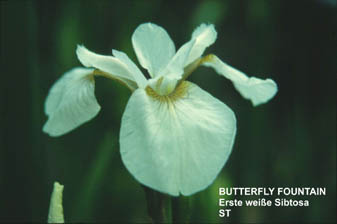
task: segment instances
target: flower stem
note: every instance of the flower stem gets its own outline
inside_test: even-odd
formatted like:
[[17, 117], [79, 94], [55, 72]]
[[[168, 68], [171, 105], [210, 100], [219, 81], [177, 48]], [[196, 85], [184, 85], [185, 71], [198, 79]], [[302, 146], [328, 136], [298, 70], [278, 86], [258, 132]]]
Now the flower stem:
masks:
[[190, 204], [189, 197], [180, 196], [178, 197], [171, 197], [151, 189], [143, 185], [142, 184], [143, 190], [144, 188], [147, 204], [147, 208], [148, 214], [154, 224], [161, 223], [175, 223], [179, 224], [183, 223], [185, 224], [189, 223], [190, 217]]
[[152, 223], [156, 224], [159, 223], [171, 223], [171, 211], [170, 200], [170, 196], [161, 193], [142, 185], [144, 189], [147, 203], [147, 209], [149, 217], [152, 219]]
[[171, 201], [172, 207], [172, 223], [182, 223], [186, 224], [189, 223], [190, 217], [190, 208], [189, 197], [179, 196], [181, 197], [172, 197], [172, 203]]

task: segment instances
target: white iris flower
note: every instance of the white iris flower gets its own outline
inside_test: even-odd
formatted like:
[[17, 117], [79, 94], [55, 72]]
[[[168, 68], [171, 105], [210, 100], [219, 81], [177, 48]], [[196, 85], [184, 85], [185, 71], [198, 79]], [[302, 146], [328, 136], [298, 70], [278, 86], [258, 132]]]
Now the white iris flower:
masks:
[[147, 79], [125, 53], [116, 50], [112, 51], [113, 56], [105, 56], [94, 53], [79, 45], [76, 52], [79, 60], [86, 68], [74, 68], [63, 75], [52, 87], [46, 100], [45, 111], [49, 118], [42, 130], [52, 136], [59, 136], [67, 133], [94, 117], [101, 110], [94, 94], [94, 76], [101, 76], [120, 81], [132, 90], [132, 94], [129, 100], [122, 118], [120, 134], [120, 151], [123, 162], [131, 174], [141, 183], [158, 191], [175, 196], [193, 194], [204, 189], [213, 182], [226, 162], [232, 150], [236, 132], [236, 120], [233, 111], [227, 106], [196, 85], [185, 80], [190, 73], [200, 65], [214, 68], [216, 72], [232, 81], [235, 87], [244, 98], [251, 100], [254, 106], [265, 103], [277, 93], [277, 84], [271, 79], [262, 80], [254, 77], [250, 77], [224, 63], [214, 55], [202, 56], [205, 49], [215, 42], [217, 34], [213, 25], [202, 24], [193, 32], [191, 40], [185, 44], [177, 51], [173, 42], [166, 31], [161, 27], [151, 23], [147, 23], [139, 25], [132, 36], [132, 43], [141, 66], [149, 72], [151, 78]]

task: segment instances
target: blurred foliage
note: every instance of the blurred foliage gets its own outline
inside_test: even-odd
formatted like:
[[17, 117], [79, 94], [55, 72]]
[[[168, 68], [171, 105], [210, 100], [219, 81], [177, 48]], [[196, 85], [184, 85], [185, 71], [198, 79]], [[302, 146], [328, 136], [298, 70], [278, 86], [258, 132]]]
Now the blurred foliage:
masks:
[[[137, 61], [131, 45], [131, 35], [139, 24], [150, 21], [162, 26], [167, 30], [178, 47], [188, 41], [194, 28], [202, 22], [215, 23], [219, 39], [206, 51], [216, 54], [225, 61], [248, 74], [263, 78], [270, 77], [279, 84], [279, 93], [270, 103], [254, 108], [236, 92], [230, 82], [206, 68], [199, 68], [190, 79], [231, 107], [236, 114], [238, 122], [238, 132], [231, 157], [213, 185], [190, 198], [192, 221], [205, 222], [309, 222], [324, 222], [336, 220], [336, 63], [337, 59], [336, 40], [336, 2], [332, 0], [300, 1], [268, 0], [180, 1], [139, 1], [1, 1], [1, 66], [5, 68], [2, 72], [0, 100], [0, 221], [27, 221], [42, 222], [46, 221], [52, 184], [55, 180], [65, 185], [64, 196], [65, 220], [73, 222], [86, 221], [147, 222], [145, 195], [141, 187], [126, 170], [120, 159], [118, 138], [121, 118], [130, 93], [117, 83], [100, 78], [96, 79], [96, 96], [103, 109], [96, 118], [72, 132], [60, 138], [51, 138], [41, 132], [46, 117], [43, 110], [44, 100], [52, 84], [66, 71], [80, 64], [75, 55], [76, 44], [83, 44], [93, 51], [102, 54], [111, 54], [112, 48], [126, 52], [132, 60]], [[320, 198], [311, 198], [311, 207], [276, 208], [234, 208], [228, 220], [218, 218], [218, 186], [302, 186], [327, 187], [327, 196]]]

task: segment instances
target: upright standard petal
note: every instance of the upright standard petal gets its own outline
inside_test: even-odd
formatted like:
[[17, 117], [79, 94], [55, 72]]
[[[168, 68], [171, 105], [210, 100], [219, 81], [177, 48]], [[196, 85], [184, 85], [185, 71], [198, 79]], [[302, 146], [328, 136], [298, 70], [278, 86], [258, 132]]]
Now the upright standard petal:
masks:
[[138, 89], [133, 93], [128, 103], [122, 119], [120, 138], [121, 154], [123, 162], [131, 174], [141, 183], [156, 190], [175, 196], [181, 195], [190, 195], [204, 189], [214, 181], [229, 157], [232, 149], [236, 131], [236, 117], [230, 108], [194, 84], [184, 81], [178, 85], [175, 91], [168, 96], [160, 96], [147, 86], [147, 90]]
[[193, 44], [187, 60], [185, 63], [185, 66], [191, 63], [202, 55], [206, 48], [213, 44], [215, 41], [217, 37], [217, 33], [214, 27], [214, 25], [210, 24], [211, 25], [201, 24], [200, 26], [196, 28], [192, 34], [192, 35], [191, 41], [195, 42]]
[[42, 130], [52, 136], [59, 136], [67, 133], [96, 116], [100, 109], [100, 107], [96, 100], [94, 93], [95, 85], [93, 75], [93, 69], [81, 68], [74, 68], [66, 73], [54, 84], [50, 90], [45, 103], [45, 113], [49, 116], [48, 120]]
[[146, 81], [144, 76], [139, 69], [135, 74], [135, 69], [136, 65], [129, 59], [127, 55], [121, 52], [116, 51], [116, 55], [119, 57], [106, 56], [97, 54], [90, 51], [83, 46], [78, 45], [76, 52], [79, 60], [84, 66], [89, 67], [93, 67], [107, 73], [106, 75], [108, 78], [117, 79], [125, 83], [129, 86], [134, 87], [129, 81], [135, 81], [140, 88], [144, 87], [144, 79]]
[[203, 65], [214, 68], [216, 72], [231, 80], [235, 87], [244, 98], [251, 100], [252, 104], [255, 106], [265, 103], [272, 99], [278, 90], [277, 85], [273, 80], [269, 79], [265, 79], [265, 80], [254, 77], [247, 77], [245, 74], [221, 61], [217, 56], [213, 55], [209, 55], [201, 60]]
[[54, 186], [53, 191], [51, 195], [49, 211], [48, 218], [48, 223], [64, 223], [64, 219], [62, 202], [62, 198], [64, 186], [58, 183], [59, 182], [54, 182]]
[[138, 26], [132, 36], [132, 43], [138, 59], [141, 65], [148, 70], [151, 77], [158, 76], [161, 71], [166, 67], [170, 60], [175, 54], [175, 47], [173, 42], [166, 31], [161, 27], [152, 23], [146, 23]]
[[161, 73], [161, 75], [166, 76], [173, 76], [181, 78], [184, 72], [184, 68], [202, 55], [206, 48], [215, 42], [217, 34], [213, 25], [202, 24], [193, 32], [191, 40], [184, 44], [177, 52], [166, 67]]
[[166, 67], [160, 74], [160, 76], [165, 76], [165, 77], [169, 76], [174, 77], [178, 79], [180, 79], [184, 73], [184, 69], [188, 59], [191, 51], [196, 41], [197, 40], [191, 40], [182, 46], [170, 61], [168, 65]]

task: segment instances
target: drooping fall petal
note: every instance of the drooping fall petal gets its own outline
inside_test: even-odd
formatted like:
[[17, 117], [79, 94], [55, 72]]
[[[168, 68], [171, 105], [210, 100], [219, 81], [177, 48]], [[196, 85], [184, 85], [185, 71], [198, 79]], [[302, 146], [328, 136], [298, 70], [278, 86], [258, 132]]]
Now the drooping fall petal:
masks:
[[66, 73], [54, 84], [50, 90], [45, 103], [45, 112], [48, 116], [48, 120], [42, 130], [52, 136], [59, 136], [67, 133], [96, 116], [100, 109], [100, 107], [96, 100], [94, 92], [95, 84], [93, 76], [93, 69], [81, 68], [74, 68]]
[[121, 156], [125, 165], [132, 175], [141, 183], [154, 189], [175, 196], [182, 195], [190, 195], [204, 189], [212, 183], [226, 162], [231, 152], [236, 131], [236, 117], [230, 108], [191, 82], [182, 82], [169, 97], [158, 96], [149, 89], [145, 90], [139, 89], [133, 93], [128, 103], [122, 119], [120, 138]]
[[234, 86], [244, 98], [251, 100], [252, 104], [255, 106], [265, 103], [272, 99], [278, 90], [277, 85], [273, 80], [269, 79], [265, 79], [265, 80], [254, 77], [249, 77], [240, 71], [232, 67], [221, 61], [218, 57], [214, 55], [210, 55], [202, 64], [208, 67], [214, 68], [218, 74], [222, 75], [227, 78], [233, 82]]

